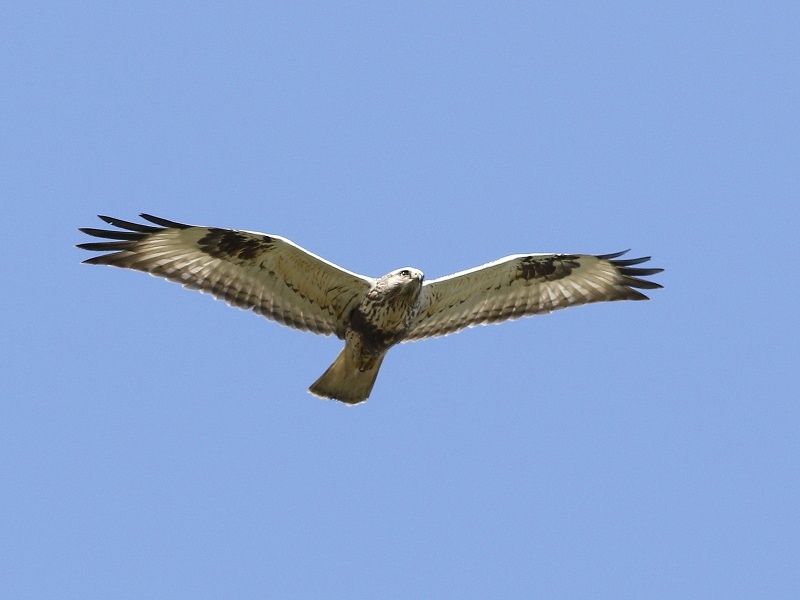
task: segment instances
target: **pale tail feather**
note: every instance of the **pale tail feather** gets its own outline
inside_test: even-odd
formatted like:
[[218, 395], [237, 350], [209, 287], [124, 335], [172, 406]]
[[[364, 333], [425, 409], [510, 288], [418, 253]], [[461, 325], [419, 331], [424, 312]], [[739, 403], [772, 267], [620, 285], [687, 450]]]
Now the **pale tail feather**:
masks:
[[309, 388], [309, 392], [317, 396], [334, 399], [350, 404], [355, 404], [365, 401], [368, 397], [373, 387], [384, 356], [377, 358], [370, 367], [361, 372], [355, 365], [351, 349], [346, 345], [332, 364], [314, 384]]

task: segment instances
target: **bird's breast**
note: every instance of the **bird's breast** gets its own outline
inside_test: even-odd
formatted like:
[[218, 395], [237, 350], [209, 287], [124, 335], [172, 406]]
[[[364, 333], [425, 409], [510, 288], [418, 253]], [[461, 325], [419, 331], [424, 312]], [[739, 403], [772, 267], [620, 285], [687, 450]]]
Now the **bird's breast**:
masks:
[[368, 296], [351, 312], [349, 328], [359, 334], [363, 344], [375, 350], [387, 348], [399, 342], [404, 338], [417, 311], [418, 307], [417, 296], [412, 299], [399, 295], [392, 297], [383, 296], [373, 297]]

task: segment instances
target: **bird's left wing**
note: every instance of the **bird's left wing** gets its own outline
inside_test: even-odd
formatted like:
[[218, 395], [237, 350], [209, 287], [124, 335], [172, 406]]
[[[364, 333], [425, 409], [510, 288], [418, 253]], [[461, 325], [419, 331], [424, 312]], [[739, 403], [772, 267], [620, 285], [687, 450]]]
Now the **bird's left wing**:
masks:
[[371, 287], [373, 280], [341, 268], [311, 253], [282, 237], [254, 232], [186, 225], [146, 214], [140, 215], [154, 225], [133, 223], [110, 217], [100, 216], [102, 220], [120, 230], [85, 228], [79, 230], [89, 235], [113, 241], [83, 243], [77, 246], [87, 250], [110, 252], [84, 260], [90, 264], [103, 264], [143, 271], [210, 294], [240, 308], [249, 309], [288, 326], [327, 335], [331, 333], [343, 338], [345, 317]]
[[587, 303], [618, 300], [647, 300], [647, 296], [635, 289], [655, 289], [663, 286], [640, 277], [662, 272], [657, 268], [640, 268], [632, 266], [648, 261], [650, 257], [618, 260], [625, 252], [600, 255], [534, 254], [509, 256], [485, 265], [426, 282], [422, 289], [419, 311], [406, 338], [410, 340], [449, 334], [471, 326], [502, 321]]

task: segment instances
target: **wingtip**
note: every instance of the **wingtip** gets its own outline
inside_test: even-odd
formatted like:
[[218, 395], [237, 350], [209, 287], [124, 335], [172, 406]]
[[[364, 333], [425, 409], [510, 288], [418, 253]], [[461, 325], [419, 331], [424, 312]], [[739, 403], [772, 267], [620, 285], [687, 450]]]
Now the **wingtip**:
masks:
[[159, 217], [148, 213], [140, 213], [140, 217], [151, 223], [155, 224], [159, 226], [167, 228], [186, 229], [192, 227], [189, 225]]
[[597, 255], [597, 258], [605, 260], [609, 260], [617, 258], [626, 254], [626, 253], [630, 252], [630, 248], [624, 250], [612, 253]]

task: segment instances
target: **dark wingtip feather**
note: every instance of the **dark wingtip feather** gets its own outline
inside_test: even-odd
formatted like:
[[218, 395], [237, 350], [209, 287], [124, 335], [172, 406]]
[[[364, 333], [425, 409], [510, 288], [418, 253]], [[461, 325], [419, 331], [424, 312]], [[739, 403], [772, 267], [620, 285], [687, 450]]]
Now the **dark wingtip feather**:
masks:
[[606, 260], [616, 268], [617, 272], [621, 275], [623, 284], [628, 287], [631, 293], [629, 298], [635, 300], [645, 300], [650, 299], [646, 296], [633, 288], [644, 289], [659, 289], [664, 287], [660, 284], [640, 277], [655, 275], [664, 271], [662, 268], [644, 268], [632, 266], [647, 262], [651, 260], [651, 256], [619, 260], [614, 260], [630, 251], [626, 250], [624, 251], [602, 255], [598, 255], [597, 259]]
[[643, 293], [630, 287], [628, 291], [629, 293], [627, 299], [635, 301], [645, 301], [651, 299]]
[[[605, 260], [609, 260], [617, 258], [625, 254], [631, 250], [627, 249], [614, 253], [605, 254], [595, 256], [599, 259]], [[633, 259], [636, 260], [638, 259]]]
[[97, 215], [101, 220], [120, 229], [118, 230], [107, 230], [87, 227], [78, 229], [84, 234], [106, 240], [102, 242], [90, 242], [77, 244], [76, 247], [86, 250], [98, 252], [109, 252], [113, 253], [94, 257], [83, 261], [88, 264], [112, 264], [113, 258], [123, 251], [131, 249], [135, 243], [150, 235], [164, 231], [164, 228], [176, 228], [185, 229], [189, 226], [145, 214], [141, 214], [143, 218], [159, 226], [136, 223], [104, 215]]
[[96, 256], [83, 260], [81, 264], [111, 265], [114, 262], [112, 257], [116, 257], [119, 253], [112, 253], [110, 254], [104, 254]]
[[651, 256], [646, 256], [648, 257], [643, 257], [630, 259], [618, 260], [611, 260], [612, 263], [617, 266], [630, 266], [643, 263], [651, 260]]
[[125, 241], [115, 241], [113, 242], [92, 242], [77, 244], [76, 247], [86, 250], [95, 251], [119, 251], [131, 248], [130, 243]]
[[[663, 272], [663, 269], [659, 268], [643, 268], [627, 267], [618, 268], [618, 271], [624, 275], [637, 276], [647, 276], [657, 274]], [[612, 261], [612, 263], [619, 267], [616, 263]]]
[[154, 216], [146, 213], [141, 213], [140, 217], [150, 222], [163, 227], [168, 228], [186, 229], [191, 227], [191, 225], [181, 223]]
[[79, 228], [79, 231], [88, 235], [101, 238], [134, 241], [141, 239], [142, 235], [141, 233], [126, 231], [121, 231], [107, 230], [92, 228]]
[[142, 233], [154, 233], [160, 231], [159, 228], [147, 225], [127, 221], [103, 215], [97, 215], [100, 219], [113, 226], [131, 231]]
[[647, 280], [638, 278], [625, 276], [623, 279], [624, 286], [625, 285], [632, 288], [647, 289], [660, 289], [664, 287], [661, 284]]

